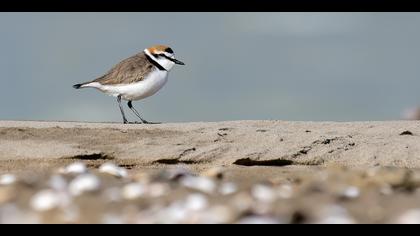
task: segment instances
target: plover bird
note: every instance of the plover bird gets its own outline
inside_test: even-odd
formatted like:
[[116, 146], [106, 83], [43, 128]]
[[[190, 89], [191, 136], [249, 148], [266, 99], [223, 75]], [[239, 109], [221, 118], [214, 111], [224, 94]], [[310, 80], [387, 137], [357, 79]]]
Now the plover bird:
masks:
[[145, 50], [120, 62], [111, 69], [104, 75], [92, 81], [74, 85], [74, 89], [87, 88], [95, 88], [109, 95], [116, 97], [123, 119], [123, 123], [129, 123], [126, 118], [121, 102], [121, 100], [126, 100], [129, 107], [138, 118], [144, 123], [149, 124], [154, 122], [149, 122], [142, 118], [137, 110], [133, 107], [132, 102], [146, 98], [153, 95], [165, 85], [168, 79], [168, 72], [172, 69], [175, 64], [182, 65], [186, 64], [176, 59], [173, 51], [170, 47], [162, 45], [156, 45], [145, 49]]

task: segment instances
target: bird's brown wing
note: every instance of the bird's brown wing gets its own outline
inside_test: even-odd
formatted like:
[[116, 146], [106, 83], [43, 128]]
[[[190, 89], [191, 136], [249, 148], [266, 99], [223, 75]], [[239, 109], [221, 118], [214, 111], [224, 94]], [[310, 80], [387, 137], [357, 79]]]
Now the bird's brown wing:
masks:
[[138, 82], [144, 80], [146, 75], [153, 70], [153, 65], [148, 61], [144, 52], [135, 55], [122, 61], [116, 65], [104, 75], [91, 82], [98, 82], [103, 85], [127, 84]]

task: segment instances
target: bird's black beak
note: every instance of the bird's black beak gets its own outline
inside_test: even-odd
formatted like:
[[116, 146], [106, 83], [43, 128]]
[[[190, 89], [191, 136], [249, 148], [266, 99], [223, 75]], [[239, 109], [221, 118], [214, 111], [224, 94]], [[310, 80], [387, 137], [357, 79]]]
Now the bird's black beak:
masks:
[[183, 63], [183, 62], [176, 59], [172, 59], [172, 61], [176, 64], [181, 65], [185, 65], [185, 63]]
[[175, 63], [176, 64], [181, 65], [185, 65], [185, 63], [182, 63], [184, 62], [178, 60], [174, 58], [169, 57], [164, 54], [160, 54], [160, 56], [162, 56], [171, 61]]

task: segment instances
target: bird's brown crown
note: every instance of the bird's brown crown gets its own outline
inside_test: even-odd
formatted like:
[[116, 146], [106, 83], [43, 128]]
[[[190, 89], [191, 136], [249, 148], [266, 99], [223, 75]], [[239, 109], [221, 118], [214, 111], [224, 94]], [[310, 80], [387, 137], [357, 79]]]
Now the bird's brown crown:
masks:
[[164, 52], [166, 52], [173, 53], [172, 49], [169, 47], [165, 45], [155, 45], [153, 46], [148, 48], [149, 52], [153, 54], [158, 54]]

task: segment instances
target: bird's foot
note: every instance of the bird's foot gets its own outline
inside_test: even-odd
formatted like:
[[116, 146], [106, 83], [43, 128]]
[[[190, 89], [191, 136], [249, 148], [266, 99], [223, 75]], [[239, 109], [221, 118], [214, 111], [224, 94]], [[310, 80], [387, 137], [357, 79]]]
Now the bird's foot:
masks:
[[126, 122], [123, 124], [142, 124], [142, 122], [135, 121], [133, 122]]
[[151, 122], [144, 120], [140, 121], [142, 122], [139, 121], [129, 122], [126, 120], [124, 120], [123, 123], [126, 124], [161, 124], [161, 122]]
[[144, 120], [141, 121], [145, 124], [161, 124], [161, 122], [151, 122]]

